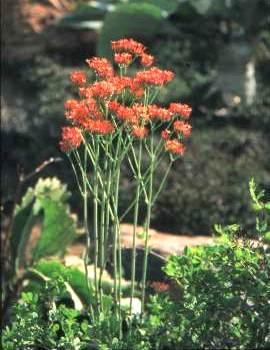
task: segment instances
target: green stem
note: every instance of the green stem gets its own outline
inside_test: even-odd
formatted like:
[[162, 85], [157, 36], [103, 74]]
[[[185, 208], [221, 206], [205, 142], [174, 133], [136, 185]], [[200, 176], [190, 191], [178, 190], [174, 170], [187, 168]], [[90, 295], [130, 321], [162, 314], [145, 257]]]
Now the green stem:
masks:
[[[83, 197], [83, 208], [84, 216], [84, 225], [86, 237], [86, 251], [84, 257], [84, 264], [86, 283], [90, 298], [91, 300], [92, 294], [92, 289], [90, 283], [88, 271], [88, 263], [90, 250], [91, 246], [91, 242], [90, 235], [88, 227], [88, 197], [87, 184], [84, 177], [83, 178], [83, 190], [84, 188]], [[87, 175], [87, 153], [85, 148], [84, 157], [84, 171], [86, 177]], [[90, 311], [92, 315], [93, 320], [94, 319], [94, 315], [91, 303], [90, 305]]]
[[153, 196], [152, 204], [154, 204], [158, 197], [164, 186], [170, 171], [173, 163], [173, 161], [170, 161], [169, 166], [167, 168], [160, 185], [154, 197]]
[[81, 186], [78, 175], [76, 169], [76, 168], [73, 162], [70, 154], [67, 154], [69, 160], [71, 164], [73, 172], [75, 176], [76, 182], [80, 193], [83, 198], [84, 193]]
[[141, 315], [142, 317], [144, 313], [145, 301], [146, 278], [147, 274], [148, 254], [149, 246], [148, 248], [149, 242], [149, 232], [151, 217], [152, 202], [153, 188], [153, 182], [154, 168], [155, 158], [153, 148], [153, 133], [151, 136], [151, 152], [152, 154], [150, 164], [149, 184], [148, 191], [148, 200], [146, 201], [147, 205], [147, 212], [145, 228], [145, 238], [144, 251], [143, 272], [142, 280], [141, 307]]
[[108, 174], [107, 193], [109, 200], [106, 201], [106, 210], [105, 229], [105, 235], [104, 239], [105, 253], [104, 264], [102, 268], [105, 269], [108, 260], [110, 248], [109, 245], [109, 237], [110, 217], [110, 207], [111, 187], [111, 163], [109, 166]]
[[136, 269], [136, 235], [138, 219], [138, 215], [139, 203], [141, 183], [141, 167], [142, 145], [142, 141], [140, 140], [139, 150], [138, 163], [137, 185], [136, 191], [135, 202], [134, 212], [133, 225], [133, 231], [132, 252], [132, 257], [131, 278], [131, 288], [130, 309], [130, 316], [132, 313], [132, 308], [134, 292], [135, 279]]
[[122, 290], [121, 286], [122, 272], [122, 254], [121, 245], [120, 228], [118, 216], [118, 203], [119, 191], [120, 171], [120, 163], [117, 170], [117, 175], [115, 187], [115, 219], [116, 217], [115, 226], [115, 236], [117, 236], [118, 260], [118, 289], [119, 315], [119, 333], [120, 339], [122, 338], [121, 309], [121, 298]]
[[[94, 274], [95, 292], [96, 300], [99, 310], [99, 306], [98, 285], [97, 275], [98, 255], [98, 200], [97, 202], [98, 194], [98, 185], [97, 170], [95, 166], [94, 172], [94, 193], [93, 204], [94, 210], [93, 214], [94, 230]], [[95, 161], [95, 165], [98, 163], [99, 157], [99, 144], [97, 144], [97, 152]]]
[[[107, 187], [106, 189], [105, 184], [104, 184], [102, 192], [102, 197], [100, 211], [100, 225], [99, 246], [99, 257], [98, 262], [100, 271], [99, 278], [99, 289], [101, 306], [101, 310], [103, 310], [102, 295], [102, 278], [104, 267], [105, 244], [104, 238], [105, 230], [105, 220], [106, 202], [106, 198], [108, 198], [109, 197], [108, 192], [106, 193]], [[106, 148], [105, 155], [104, 174], [107, 175], [106, 184], [107, 185], [109, 181], [108, 176], [108, 159], [106, 153], [108, 153], [108, 143], [107, 141], [105, 148]]]
[[[119, 133], [114, 159], [115, 159], [113, 170], [115, 176], [113, 176], [114, 182], [114, 192], [112, 197], [114, 214], [114, 249], [113, 247], [114, 255], [114, 297], [117, 305], [118, 300], [118, 306], [119, 328], [119, 338], [122, 339], [122, 332], [121, 309], [121, 288], [122, 268], [121, 245], [120, 232], [120, 228], [118, 214], [118, 204], [119, 192], [120, 170], [122, 158], [121, 139], [122, 135], [123, 134]], [[118, 253], [118, 265], [117, 262], [117, 251]], [[118, 281], [118, 286], [116, 285]]]

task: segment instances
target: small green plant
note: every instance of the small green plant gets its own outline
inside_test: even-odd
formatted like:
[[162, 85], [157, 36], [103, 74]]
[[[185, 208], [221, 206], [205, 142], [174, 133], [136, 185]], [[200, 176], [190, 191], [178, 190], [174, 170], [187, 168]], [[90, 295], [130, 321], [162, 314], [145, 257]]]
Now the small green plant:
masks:
[[15, 350], [52, 349], [62, 350], [66, 349], [73, 350], [82, 349], [82, 346], [90, 343], [89, 332], [89, 326], [88, 317], [80, 312], [63, 304], [57, 305], [57, 297], [61, 294], [64, 287], [63, 283], [60, 278], [59, 280], [47, 284], [42, 294], [23, 293], [20, 300], [13, 308], [13, 321], [11, 325], [7, 327], [3, 333], [3, 342], [5, 350]]
[[[54, 255], [63, 256], [66, 248], [74, 239], [76, 234], [76, 215], [72, 215], [67, 200], [71, 194], [67, 190], [66, 185], [62, 184], [58, 178], [51, 178], [39, 179], [34, 187], [29, 187], [27, 191], [19, 203], [15, 203], [15, 209], [6, 234], [6, 238], [3, 244], [3, 266], [5, 273], [5, 279], [3, 285], [2, 300], [3, 314], [7, 311], [11, 299], [16, 298], [18, 290], [20, 290], [24, 277], [25, 270], [31, 266], [42, 258]], [[35, 226], [37, 233], [33, 237], [33, 230]], [[34, 173], [38, 172], [36, 169]]]

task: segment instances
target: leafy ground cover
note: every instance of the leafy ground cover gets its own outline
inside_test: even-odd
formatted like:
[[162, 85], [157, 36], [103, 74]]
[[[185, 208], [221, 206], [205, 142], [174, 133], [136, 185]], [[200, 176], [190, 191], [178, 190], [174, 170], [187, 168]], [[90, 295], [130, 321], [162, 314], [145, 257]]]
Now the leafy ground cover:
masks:
[[[123, 338], [120, 342], [117, 336], [117, 321], [115, 317], [111, 295], [112, 283], [105, 285], [106, 308], [93, 323], [87, 311], [92, 299], [89, 296], [84, 274], [76, 267], [67, 267], [59, 260], [41, 260], [33, 266], [27, 266], [24, 277], [25, 283], [17, 304], [13, 305], [9, 324], [3, 332], [3, 349], [11, 350], [24, 349], [128, 349], [174, 349], [185, 348], [192, 349], [205, 348], [214, 349], [219, 348], [238, 349], [255, 348], [268, 348], [270, 343], [270, 331], [269, 327], [270, 307], [269, 303], [270, 291], [269, 285], [270, 269], [269, 244], [269, 204], [266, 200], [267, 193], [259, 192], [254, 181], [250, 181], [251, 206], [255, 215], [252, 236], [257, 238], [250, 240], [242, 225], [236, 224], [227, 226], [215, 225], [216, 235], [215, 243], [209, 246], [201, 246], [186, 248], [182, 255], [171, 255], [163, 269], [167, 279], [149, 284], [147, 290], [147, 301], [146, 314], [142, 320], [135, 307], [132, 317], [128, 316], [126, 307], [122, 305], [123, 319]], [[126, 294], [128, 297], [130, 290], [127, 284]]]

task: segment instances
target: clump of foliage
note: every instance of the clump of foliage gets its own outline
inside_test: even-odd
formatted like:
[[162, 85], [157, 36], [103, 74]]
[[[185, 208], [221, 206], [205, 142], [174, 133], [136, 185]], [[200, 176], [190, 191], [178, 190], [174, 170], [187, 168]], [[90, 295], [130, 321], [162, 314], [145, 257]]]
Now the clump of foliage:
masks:
[[[3, 280], [2, 301], [3, 310], [6, 310], [10, 302], [10, 297], [15, 294], [20, 287], [25, 269], [30, 267], [42, 258], [54, 255], [63, 256], [68, 245], [74, 240], [76, 233], [76, 216], [71, 213], [67, 200], [71, 194], [67, 190], [66, 185], [62, 184], [59, 179], [54, 177], [52, 178], [39, 179], [34, 187], [29, 187], [27, 191], [19, 203], [16, 204], [3, 244], [3, 262], [2, 266], [5, 273], [5, 280]], [[26, 180], [33, 175], [33, 172], [24, 177]], [[46, 162], [39, 167], [45, 167]], [[36, 169], [34, 174], [40, 171]], [[36, 234], [33, 233], [36, 227]], [[21, 178], [21, 183], [25, 181]]]
[[83, 319], [80, 312], [70, 307], [65, 306], [64, 304], [56, 305], [56, 300], [63, 287], [61, 280], [57, 282], [47, 284], [45, 289], [42, 294], [34, 294], [30, 292], [22, 294], [20, 301], [13, 307], [13, 322], [11, 326], [7, 327], [3, 335], [3, 339], [4, 349], [9, 350], [18, 349], [22, 350], [43, 349], [77, 349], [82, 348], [81, 345], [85, 344], [89, 337], [87, 333], [89, 326], [86, 315]]
[[269, 236], [270, 220], [270, 203], [264, 191], [259, 191], [254, 180], [250, 180], [250, 191], [253, 209], [256, 213], [256, 223], [254, 229], [256, 240], [251, 240], [244, 235], [240, 226], [236, 224], [227, 226], [216, 225], [217, 239], [213, 245], [186, 248], [182, 256], [171, 256], [164, 269], [169, 279], [168, 284], [156, 282], [155, 289], [158, 293], [150, 297], [145, 316], [140, 320], [135, 314], [131, 319], [124, 313], [122, 326], [123, 336], [121, 341], [118, 337], [118, 323], [113, 306], [113, 299], [107, 296], [104, 309], [97, 318], [93, 319], [81, 309], [66, 303], [65, 294], [67, 286], [59, 273], [53, 280], [47, 280], [44, 288], [38, 292], [24, 293], [19, 302], [13, 309], [13, 322], [5, 330], [3, 335], [4, 349], [11, 350], [16, 349], [81, 349], [122, 350], [126, 349], [151, 350], [180, 349], [225, 348], [229, 349], [268, 348], [270, 344], [270, 329], [269, 325], [270, 309], [269, 299], [270, 295], [269, 281], [270, 275]]
[[[270, 263], [269, 248], [266, 244], [269, 234], [269, 224], [270, 204], [266, 199], [263, 192], [258, 192], [255, 183], [251, 179], [250, 186], [250, 192], [253, 203], [253, 209], [257, 212], [256, 223], [257, 240], [250, 240], [244, 236], [239, 225], [232, 225], [225, 227], [216, 224], [216, 229], [220, 236], [214, 245], [186, 248], [182, 256], [171, 256], [165, 268], [165, 272], [171, 278], [171, 287], [169, 293], [153, 297], [149, 306], [148, 332], [155, 345], [154, 349], [205, 348], [213, 349], [222, 348], [235, 348], [239, 349], [254, 348], [268, 348], [270, 344], [270, 329], [269, 325], [270, 309], [269, 299], [270, 295], [269, 279], [270, 275]], [[166, 338], [157, 337], [160, 334], [166, 334]]]

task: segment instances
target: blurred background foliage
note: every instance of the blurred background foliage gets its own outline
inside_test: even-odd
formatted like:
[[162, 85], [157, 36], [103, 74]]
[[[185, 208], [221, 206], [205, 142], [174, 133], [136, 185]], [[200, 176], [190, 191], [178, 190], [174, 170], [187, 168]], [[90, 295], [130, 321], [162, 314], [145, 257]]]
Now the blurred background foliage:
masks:
[[[3, 88], [1, 93], [2, 107], [2, 161], [5, 165], [2, 175], [3, 202], [4, 214], [8, 215], [15, 189], [18, 165], [28, 172], [46, 159], [53, 156], [62, 156], [64, 161], [47, 168], [44, 175], [55, 175], [68, 184], [69, 189], [73, 194], [71, 203], [73, 210], [79, 214], [80, 201], [67, 159], [60, 154], [57, 146], [61, 126], [64, 122], [63, 102], [74, 94], [68, 76], [72, 69], [86, 69], [84, 59], [94, 55], [110, 56], [109, 41], [127, 36], [143, 41], [154, 55], [159, 66], [173, 70], [177, 78], [159, 95], [159, 103], [166, 105], [172, 101], [187, 102], [193, 106], [192, 122], [194, 131], [187, 148], [186, 156], [174, 165], [167, 184], [155, 208], [153, 222], [155, 228], [178, 233], [209, 234], [214, 224], [240, 221], [250, 228], [250, 208], [241, 203], [248, 203], [248, 179], [253, 175], [258, 184], [270, 191], [270, 4], [268, 0], [178, 0], [82, 1], [58, 0], [51, 3], [69, 2], [70, 6], [50, 25], [44, 25], [42, 33], [37, 34], [37, 39], [46, 42], [42, 50], [23, 58], [18, 54], [15, 59], [1, 58], [5, 68], [2, 76]], [[123, 182], [120, 205], [125, 209], [132, 189], [132, 184], [127, 170]], [[66, 36], [60, 45], [53, 44], [60, 34]], [[160, 167], [157, 183], [167, 165], [165, 161]], [[88, 42], [85, 38], [90, 32], [92, 40]]]

